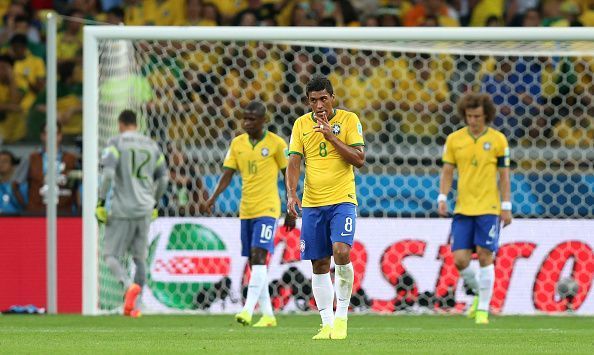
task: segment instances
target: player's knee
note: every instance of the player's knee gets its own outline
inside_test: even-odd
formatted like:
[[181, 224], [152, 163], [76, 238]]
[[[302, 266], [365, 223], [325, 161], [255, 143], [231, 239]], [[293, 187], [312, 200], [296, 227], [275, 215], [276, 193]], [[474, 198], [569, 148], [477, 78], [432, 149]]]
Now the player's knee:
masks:
[[313, 273], [316, 274], [324, 274], [329, 272], [330, 270], [330, 258], [323, 258], [325, 259], [313, 260], [312, 261], [312, 265]]
[[334, 243], [333, 248], [333, 253], [334, 259], [336, 264], [342, 265], [347, 264], [350, 262], [350, 252], [351, 248], [348, 244], [342, 243]]
[[459, 271], [467, 268], [470, 262], [471, 261], [467, 258], [461, 257], [456, 257], [454, 261], [454, 263], [456, 267]]
[[482, 249], [482, 248], [478, 250], [477, 249], [477, 254], [479, 263], [481, 267], [487, 266], [493, 264], [494, 260], [493, 252], [487, 249]]
[[265, 265], [268, 254], [268, 251], [264, 249], [258, 248], [252, 248], [250, 252], [250, 265]]

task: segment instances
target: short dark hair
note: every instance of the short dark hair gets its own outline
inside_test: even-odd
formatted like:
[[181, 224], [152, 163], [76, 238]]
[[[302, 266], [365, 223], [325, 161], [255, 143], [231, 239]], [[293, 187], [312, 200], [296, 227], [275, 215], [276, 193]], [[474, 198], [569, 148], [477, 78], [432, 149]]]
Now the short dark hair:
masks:
[[310, 93], [316, 91], [321, 91], [326, 90], [329, 94], [333, 95], [333, 88], [331, 83], [329, 79], [322, 75], [316, 75], [307, 83], [306, 88], [306, 95], [308, 98]]
[[20, 161], [11, 151], [5, 150], [0, 150], [0, 156], [3, 155], [5, 155], [9, 157], [12, 165], [18, 165]]
[[490, 95], [483, 93], [468, 93], [458, 100], [457, 107], [457, 111], [461, 118], [465, 121], [466, 119], [466, 108], [474, 109], [479, 107], [483, 107], [484, 112], [485, 116], [485, 123], [488, 124], [492, 123], [495, 117], [496, 109]]
[[28, 46], [28, 39], [26, 35], [22, 34], [16, 34], [12, 36], [10, 40], [10, 45], [21, 44], [26, 46], [27, 44]]
[[128, 126], [132, 125], [136, 126], [137, 124], [137, 120], [136, 113], [131, 110], [127, 109], [123, 111], [122, 111], [119, 116], [118, 118], [118, 122]]
[[244, 111], [254, 112], [257, 116], [261, 117], [265, 115], [266, 113], [266, 108], [264, 104], [262, 102], [258, 101], [252, 101], [245, 107]]
[[12, 67], [14, 64], [14, 59], [8, 55], [0, 55], [0, 62], [4, 62], [10, 64]]

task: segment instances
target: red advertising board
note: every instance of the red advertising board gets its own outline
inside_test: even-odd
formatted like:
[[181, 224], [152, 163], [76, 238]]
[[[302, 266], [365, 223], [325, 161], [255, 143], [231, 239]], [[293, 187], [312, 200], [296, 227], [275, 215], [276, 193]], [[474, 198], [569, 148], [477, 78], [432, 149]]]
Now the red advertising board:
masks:
[[[23, 305], [30, 304], [40, 307], [46, 307], [46, 219], [39, 217], [9, 217], [0, 219], [0, 310], [4, 310], [13, 305]], [[80, 313], [82, 298], [82, 218], [58, 218], [58, 313]]]

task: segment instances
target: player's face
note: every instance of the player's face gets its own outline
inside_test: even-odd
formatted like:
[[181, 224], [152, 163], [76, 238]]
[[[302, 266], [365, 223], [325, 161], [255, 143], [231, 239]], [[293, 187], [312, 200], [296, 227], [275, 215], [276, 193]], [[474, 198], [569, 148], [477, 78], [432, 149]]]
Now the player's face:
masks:
[[242, 123], [242, 127], [249, 135], [253, 135], [258, 133], [262, 131], [264, 125], [265, 117], [259, 115], [254, 112], [250, 111], [246, 111], [243, 116]]
[[12, 169], [12, 162], [10, 156], [6, 154], [1, 154], [0, 157], [0, 174], [5, 174], [9, 173]]
[[308, 97], [308, 101], [312, 111], [316, 116], [325, 112], [327, 118], [332, 115], [334, 103], [334, 95], [328, 93], [326, 89], [320, 91], [313, 91], [309, 93]]
[[486, 124], [484, 110], [482, 106], [475, 108], [466, 108], [465, 113], [466, 118], [466, 122], [472, 131], [478, 132], [483, 131]]

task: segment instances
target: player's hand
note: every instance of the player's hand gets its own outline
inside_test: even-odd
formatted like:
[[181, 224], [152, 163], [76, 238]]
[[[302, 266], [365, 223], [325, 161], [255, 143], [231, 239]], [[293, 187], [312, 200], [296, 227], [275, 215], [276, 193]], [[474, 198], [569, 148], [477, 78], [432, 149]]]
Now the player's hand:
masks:
[[156, 208], [154, 208], [152, 212], [151, 219], [153, 221], [157, 219], [159, 215], [158, 213], [158, 209]]
[[327, 113], [324, 111], [325, 112], [318, 113], [314, 115], [317, 121], [318, 125], [314, 127], [314, 131], [317, 132], [322, 133], [325, 139], [329, 140], [333, 137], [332, 130], [329, 124], [327, 117]]
[[103, 205], [99, 205], [99, 203], [96, 208], [95, 215], [99, 223], [104, 224], [107, 222], [107, 216], [108, 218], [107, 211]]
[[284, 224], [285, 230], [288, 232], [292, 231], [295, 228], [296, 224], [296, 218], [293, 216], [289, 214], [288, 213], [285, 217]]
[[501, 211], [500, 217], [504, 228], [510, 224], [512, 223], [512, 216], [511, 211], [504, 210], [506, 211]]
[[440, 201], [442, 202], [438, 202], [438, 214], [442, 217], [448, 217], [449, 213], [448, 212], [448, 207], [446, 202], [444, 201]]
[[215, 203], [215, 199], [213, 199], [212, 197], [208, 199], [204, 205], [204, 213], [208, 215], [212, 214], [212, 211]]
[[298, 216], [299, 211], [301, 211], [302, 207], [300, 199], [298, 198], [296, 194], [288, 195], [287, 208], [288, 215], [292, 216], [293, 218], [297, 218]]

